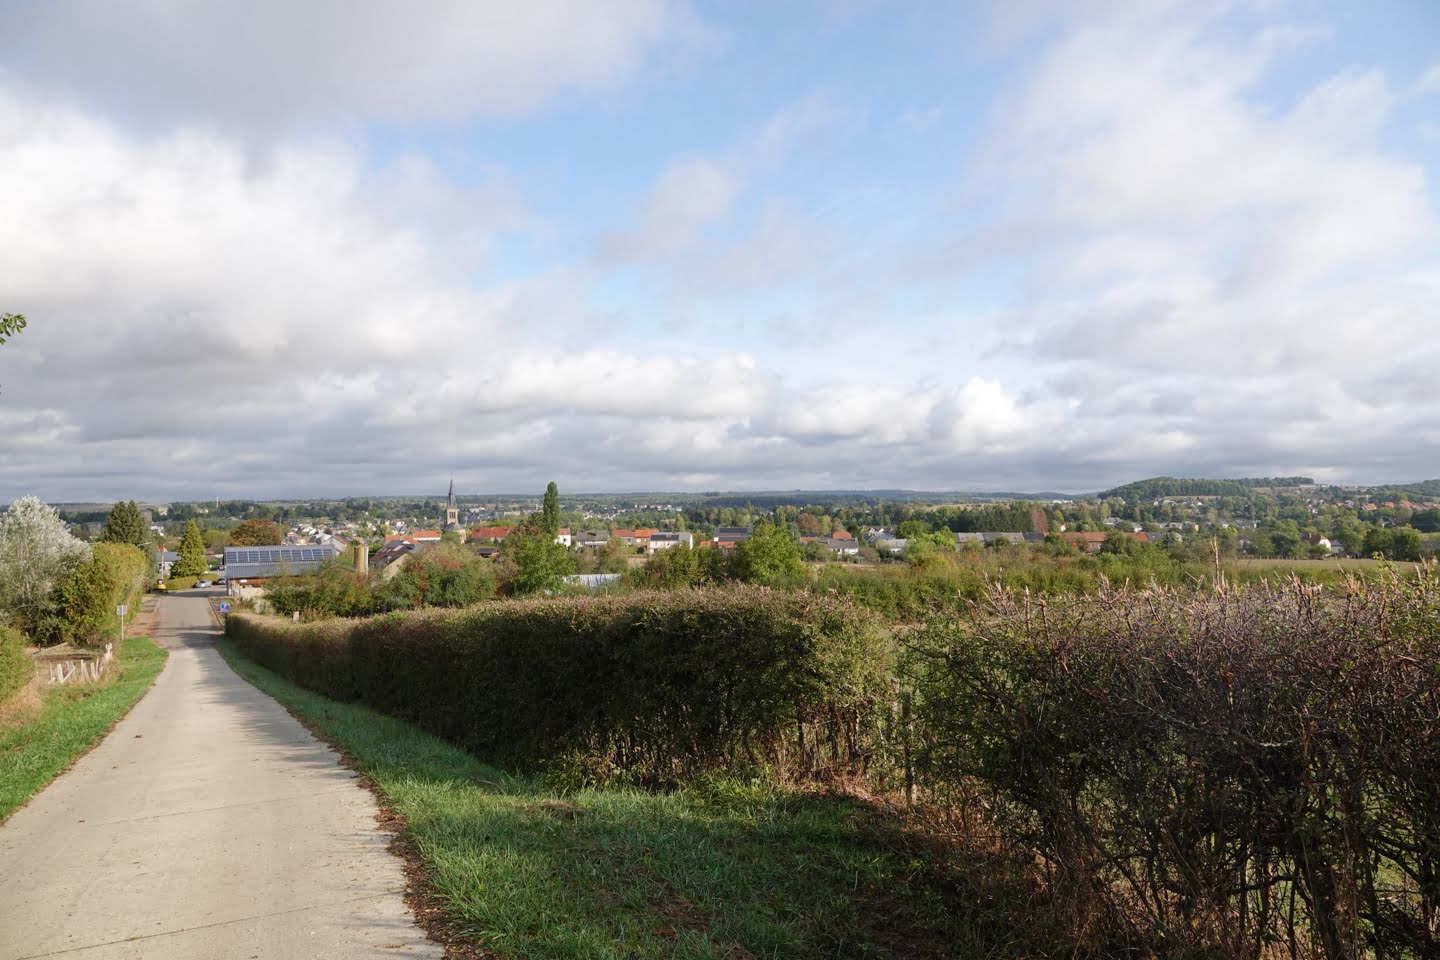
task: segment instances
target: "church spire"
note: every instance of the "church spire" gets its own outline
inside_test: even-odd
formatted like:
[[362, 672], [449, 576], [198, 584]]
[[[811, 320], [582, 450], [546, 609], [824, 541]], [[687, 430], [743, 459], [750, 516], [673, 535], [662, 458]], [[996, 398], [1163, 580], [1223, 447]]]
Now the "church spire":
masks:
[[453, 475], [452, 475], [447, 496], [444, 530], [459, 529], [459, 513], [458, 504], [455, 497]]

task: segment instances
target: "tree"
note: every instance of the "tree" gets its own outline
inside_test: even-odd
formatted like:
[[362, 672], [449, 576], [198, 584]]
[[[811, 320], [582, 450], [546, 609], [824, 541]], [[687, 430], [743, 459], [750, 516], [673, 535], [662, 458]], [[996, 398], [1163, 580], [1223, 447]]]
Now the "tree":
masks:
[[208, 563], [205, 553], [205, 543], [198, 524], [192, 519], [187, 523], [180, 545], [180, 558], [172, 567], [171, 572], [172, 576], [181, 577], [201, 576], [208, 570]]
[[89, 558], [74, 565], [56, 587], [57, 612], [55, 640], [64, 640], [83, 645], [99, 645], [116, 638], [118, 631], [117, 605], [129, 603], [142, 589], [147, 567], [146, 557], [142, 549], [131, 544], [102, 542], [94, 545]]
[[279, 545], [283, 538], [281, 529], [274, 522], [264, 519], [253, 519], [242, 522], [231, 533], [230, 540], [231, 546], [254, 546]]
[[1418, 561], [1422, 559], [1422, 539], [1418, 530], [1411, 527], [1401, 527], [1393, 529], [1390, 557], [1399, 561]]
[[923, 567], [942, 562], [945, 557], [956, 553], [957, 545], [953, 533], [946, 532], [922, 533], [906, 540], [905, 559], [913, 566]]
[[561, 545], [547, 532], [539, 515], [533, 513], [502, 542], [503, 577], [511, 594], [526, 594], [560, 589], [564, 577], [574, 572], [575, 562], [569, 551]]
[[0, 315], [0, 344], [3, 344], [26, 327], [27, 323], [25, 315], [5, 313]]
[[928, 522], [918, 519], [909, 519], [900, 524], [898, 530], [899, 538], [908, 540], [921, 538], [931, 533], [931, 527]]
[[126, 543], [144, 549], [150, 541], [148, 526], [136, 502], [133, 500], [115, 503], [111, 510], [101, 537], [103, 541], [113, 543]]
[[71, 535], [54, 510], [37, 497], [27, 496], [14, 501], [0, 520], [0, 614], [14, 620], [22, 629], [33, 632], [51, 609], [51, 592], [72, 566], [90, 557], [90, 546]]
[[544, 496], [541, 517], [542, 529], [553, 539], [558, 533], [560, 526], [560, 511], [558, 485], [552, 480], [547, 486]]
[[788, 528], [763, 521], [756, 524], [749, 538], [736, 545], [734, 562], [737, 578], [745, 581], [775, 586], [789, 585], [805, 578], [805, 569], [798, 541]]

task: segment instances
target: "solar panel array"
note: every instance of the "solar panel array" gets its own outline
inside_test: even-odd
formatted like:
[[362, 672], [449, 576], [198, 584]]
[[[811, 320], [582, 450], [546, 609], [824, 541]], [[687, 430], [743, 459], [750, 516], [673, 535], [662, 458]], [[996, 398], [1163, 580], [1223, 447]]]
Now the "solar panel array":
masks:
[[333, 546], [301, 546], [248, 548], [227, 548], [225, 552], [225, 563], [262, 563], [322, 561], [334, 556], [338, 552]]

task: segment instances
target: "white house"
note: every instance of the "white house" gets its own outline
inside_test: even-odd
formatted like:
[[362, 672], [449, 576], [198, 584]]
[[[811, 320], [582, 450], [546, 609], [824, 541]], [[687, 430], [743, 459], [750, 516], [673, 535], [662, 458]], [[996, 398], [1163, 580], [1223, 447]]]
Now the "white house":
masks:
[[693, 548], [694, 544], [694, 534], [689, 531], [678, 531], [674, 532], [656, 532], [649, 537], [647, 549], [649, 553], [653, 554], [658, 551], [672, 548], [681, 545]]

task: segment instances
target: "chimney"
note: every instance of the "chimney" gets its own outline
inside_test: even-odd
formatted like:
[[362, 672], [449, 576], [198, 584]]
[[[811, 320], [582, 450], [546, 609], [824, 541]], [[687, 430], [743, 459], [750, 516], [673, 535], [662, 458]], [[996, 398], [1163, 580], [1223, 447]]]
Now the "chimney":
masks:
[[369, 547], [367, 542], [360, 541], [355, 544], [355, 568], [357, 573], [363, 575], [368, 574]]

